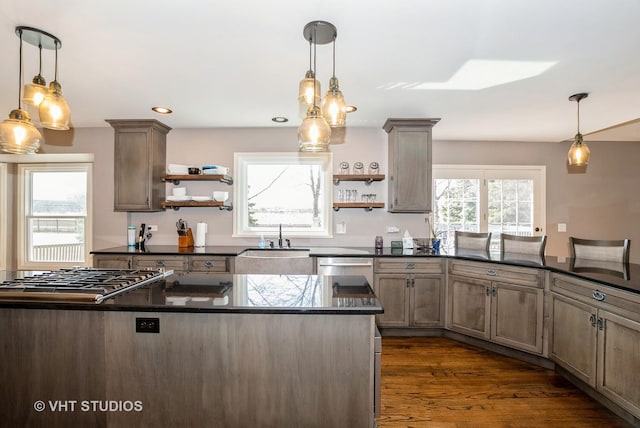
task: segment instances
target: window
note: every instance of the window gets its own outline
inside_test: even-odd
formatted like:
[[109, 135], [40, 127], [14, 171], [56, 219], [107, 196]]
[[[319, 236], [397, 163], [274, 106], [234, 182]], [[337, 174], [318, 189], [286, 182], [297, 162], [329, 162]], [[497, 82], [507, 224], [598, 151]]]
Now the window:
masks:
[[23, 269], [51, 269], [64, 267], [89, 265], [89, 250], [91, 246], [91, 192], [91, 164], [19, 164], [18, 169], [19, 184], [18, 227], [18, 268]]
[[234, 157], [234, 168], [236, 180], [234, 187], [234, 236], [259, 236], [263, 234], [274, 235], [281, 224], [287, 236], [308, 237], [331, 237], [331, 217], [332, 186], [331, 175], [332, 157], [330, 153], [236, 153]]
[[541, 166], [453, 166], [433, 165], [433, 172], [435, 229], [443, 240], [443, 246], [449, 249], [453, 248], [455, 231], [492, 232], [491, 250], [499, 250], [500, 233], [529, 236], [544, 234], [545, 218], [545, 176], [546, 168]]

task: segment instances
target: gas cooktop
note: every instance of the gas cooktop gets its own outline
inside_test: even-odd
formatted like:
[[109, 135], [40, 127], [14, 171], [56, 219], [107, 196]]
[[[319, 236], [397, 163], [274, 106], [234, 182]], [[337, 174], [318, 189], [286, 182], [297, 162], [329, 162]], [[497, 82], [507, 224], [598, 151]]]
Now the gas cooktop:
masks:
[[104, 300], [161, 280], [169, 273], [158, 270], [125, 270], [82, 268], [71, 268], [52, 271], [36, 272], [23, 275], [17, 272], [12, 275], [7, 279], [0, 283], [0, 300], [22, 301], [27, 300], [70, 302], [90, 302], [99, 303]]

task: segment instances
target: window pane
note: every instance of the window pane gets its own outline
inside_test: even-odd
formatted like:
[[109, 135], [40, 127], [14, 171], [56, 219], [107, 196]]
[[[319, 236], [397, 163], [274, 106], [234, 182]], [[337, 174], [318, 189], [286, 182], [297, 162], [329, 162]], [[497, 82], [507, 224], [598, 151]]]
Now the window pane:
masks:
[[435, 179], [434, 182], [434, 207], [435, 229], [439, 237], [443, 240], [442, 247], [451, 247], [454, 242], [454, 235], [456, 230], [471, 231], [479, 231], [479, 190], [480, 180], [472, 179]]
[[87, 191], [86, 187], [87, 183], [87, 173], [83, 171], [81, 172], [32, 172], [31, 179], [31, 215], [86, 215], [87, 207]]
[[317, 165], [248, 165], [247, 170], [247, 181], [248, 223], [251, 227], [260, 228], [271, 228], [281, 225], [294, 228], [321, 228], [322, 224], [319, 209], [324, 190], [322, 185], [321, 168]]
[[88, 203], [89, 198], [88, 191], [89, 168], [85, 166], [50, 166], [25, 166], [26, 181], [25, 196], [25, 218], [26, 222], [24, 256], [26, 263], [71, 263], [81, 265], [86, 262], [86, 243]]
[[331, 214], [332, 186], [331, 173], [332, 157], [330, 153], [315, 154], [299, 153], [235, 153], [236, 182], [234, 186], [234, 197], [236, 208], [234, 212], [234, 236], [258, 236], [262, 234], [272, 236], [277, 233], [281, 224], [284, 237], [327, 237], [331, 235]]

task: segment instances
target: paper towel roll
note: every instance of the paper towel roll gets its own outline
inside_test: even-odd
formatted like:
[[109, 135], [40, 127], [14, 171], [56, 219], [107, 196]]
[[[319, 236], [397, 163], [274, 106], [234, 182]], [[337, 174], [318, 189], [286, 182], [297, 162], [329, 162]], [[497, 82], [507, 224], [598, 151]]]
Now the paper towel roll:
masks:
[[207, 230], [208, 230], [207, 223], [202, 222], [198, 222], [196, 228], [195, 247], [204, 247], [205, 245], [205, 241]]

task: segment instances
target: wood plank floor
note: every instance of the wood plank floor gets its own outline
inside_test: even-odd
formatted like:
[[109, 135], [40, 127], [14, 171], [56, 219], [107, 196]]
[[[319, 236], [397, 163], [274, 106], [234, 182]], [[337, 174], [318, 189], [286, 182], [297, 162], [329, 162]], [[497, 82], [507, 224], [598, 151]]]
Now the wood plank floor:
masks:
[[378, 420], [378, 428], [420, 427], [447, 428], [466, 428], [535, 427], [626, 428], [631, 426], [582, 392], [553, 371], [496, 354], [441, 337], [382, 337], [382, 375], [381, 414]]

